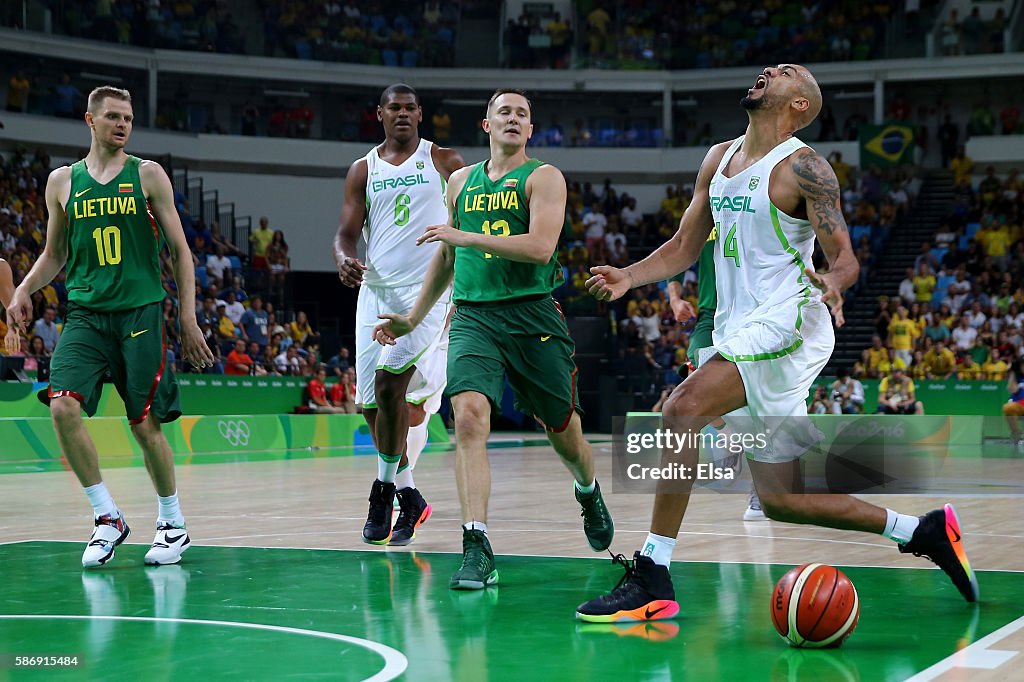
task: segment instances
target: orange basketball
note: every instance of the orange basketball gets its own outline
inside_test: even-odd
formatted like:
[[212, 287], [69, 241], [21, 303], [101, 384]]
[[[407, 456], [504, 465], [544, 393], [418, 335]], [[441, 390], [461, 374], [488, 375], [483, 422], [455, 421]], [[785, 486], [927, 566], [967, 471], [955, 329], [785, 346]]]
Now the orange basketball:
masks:
[[835, 567], [816, 563], [811, 563], [791, 569], [778, 582], [772, 594], [770, 607], [772, 621], [779, 634], [793, 646], [810, 648], [837, 647], [853, 632], [859, 617], [859, 599], [855, 588], [849, 578]]

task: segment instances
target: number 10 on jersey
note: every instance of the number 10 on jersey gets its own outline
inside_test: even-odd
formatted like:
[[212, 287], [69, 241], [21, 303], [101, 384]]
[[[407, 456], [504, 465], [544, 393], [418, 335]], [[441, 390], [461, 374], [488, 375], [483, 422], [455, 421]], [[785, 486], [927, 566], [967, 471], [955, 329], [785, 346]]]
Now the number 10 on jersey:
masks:
[[121, 237], [119, 227], [112, 225], [104, 228], [97, 227], [92, 233], [92, 236], [95, 241], [98, 255], [99, 266], [114, 265], [121, 263]]
[[[738, 250], [736, 237], [737, 223], [734, 223], [728, 232], [723, 243], [723, 254], [724, 258], [729, 258], [733, 259], [736, 267], [740, 267], [740, 258]], [[715, 222], [715, 230], [717, 234], [721, 235], [721, 223]]]

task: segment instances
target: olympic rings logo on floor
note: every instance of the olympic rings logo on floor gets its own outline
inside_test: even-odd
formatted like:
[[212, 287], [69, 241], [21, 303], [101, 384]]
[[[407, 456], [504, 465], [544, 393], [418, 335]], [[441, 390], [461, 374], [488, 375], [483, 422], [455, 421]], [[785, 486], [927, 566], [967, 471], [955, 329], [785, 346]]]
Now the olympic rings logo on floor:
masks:
[[227, 440], [229, 444], [235, 447], [248, 445], [250, 437], [250, 429], [248, 424], [243, 420], [220, 420], [218, 423], [218, 432]]

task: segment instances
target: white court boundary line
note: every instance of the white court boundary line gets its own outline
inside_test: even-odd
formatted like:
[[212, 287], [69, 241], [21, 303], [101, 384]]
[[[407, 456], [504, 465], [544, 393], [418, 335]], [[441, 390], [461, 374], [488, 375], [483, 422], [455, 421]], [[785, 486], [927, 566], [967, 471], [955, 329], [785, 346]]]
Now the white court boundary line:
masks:
[[381, 656], [385, 662], [384, 668], [373, 676], [366, 678], [365, 682], [383, 682], [395, 679], [408, 668], [408, 660], [401, 652], [381, 643], [356, 637], [327, 632], [281, 626], [243, 622], [177, 618], [122, 616], [52, 615], [40, 614], [13, 615], [0, 614], [0, 619], [113, 620], [135, 622], [165, 622], [232, 627], [270, 631], [325, 639], [342, 642], [367, 649]]
[[[339, 552], [372, 552], [372, 549], [305, 546], [279, 546], [228, 544], [218, 544], [206, 542], [194, 546], [201, 547], [268, 549]], [[590, 556], [583, 556], [563, 554], [531, 554], [502, 552], [495, 555], [514, 557], [575, 559], [587, 561], [610, 561], [608, 554], [597, 554]], [[676, 559], [673, 563], [731, 564], [761, 566], [766, 565], [795, 566], [798, 564], [777, 563], [761, 561], [720, 560], [712, 559]], [[845, 563], [840, 566], [854, 568], [872, 568], [902, 570], [941, 570], [938, 566], [929, 563], [918, 566], [905, 566], [859, 563]], [[418, 552], [425, 554], [438, 554], [461, 555], [461, 551], [432, 549], [426, 550], [409, 549], [405, 547], [391, 548], [384, 545], [383, 554], [414, 554]], [[7, 544], [29, 543], [28, 542], [81, 544], [82, 540], [52, 539], [36, 538], [16, 541]], [[973, 568], [976, 573], [998, 572], [1007, 573], [1024, 573], [1024, 569], [983, 569]], [[125, 542], [122, 546], [146, 546], [146, 542], [136, 543]]]
[[1001, 650], [990, 650], [988, 647], [1024, 628], [1024, 615], [924, 670], [908, 678], [904, 682], [927, 682], [955, 669], [973, 669], [994, 670], [1021, 653], [1017, 651]]

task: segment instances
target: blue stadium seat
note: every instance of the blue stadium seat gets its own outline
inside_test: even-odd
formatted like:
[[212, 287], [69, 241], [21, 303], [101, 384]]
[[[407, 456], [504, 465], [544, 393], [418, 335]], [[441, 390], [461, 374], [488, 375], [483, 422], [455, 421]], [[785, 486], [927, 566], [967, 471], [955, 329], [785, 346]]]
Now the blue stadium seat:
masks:
[[402, 68], [416, 68], [417, 64], [418, 53], [414, 50], [406, 50], [402, 52]]
[[228, 259], [231, 265], [232, 271], [236, 274], [241, 274], [241, 262], [238, 257], [233, 255], [229, 255]]
[[398, 56], [396, 50], [386, 49], [381, 49], [381, 63], [386, 66], [398, 67]]
[[855, 248], [862, 236], [868, 236], [870, 239], [871, 233], [871, 225], [856, 225], [851, 228], [851, 240]]
[[965, 233], [968, 238], [972, 238], [980, 231], [981, 225], [977, 222], [975, 222], [966, 224], [966, 231]]
[[970, 238], [963, 234], [958, 241], [958, 245], [961, 250], [966, 250], [969, 246]]
[[298, 59], [307, 60], [312, 60], [313, 56], [313, 49], [311, 43], [305, 40], [300, 40], [295, 43], [296, 55]]
[[944, 257], [948, 252], [948, 248], [942, 247], [936, 247], [931, 250], [930, 253], [940, 264]]

